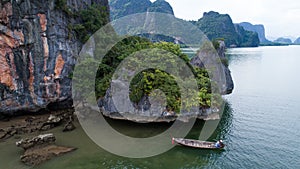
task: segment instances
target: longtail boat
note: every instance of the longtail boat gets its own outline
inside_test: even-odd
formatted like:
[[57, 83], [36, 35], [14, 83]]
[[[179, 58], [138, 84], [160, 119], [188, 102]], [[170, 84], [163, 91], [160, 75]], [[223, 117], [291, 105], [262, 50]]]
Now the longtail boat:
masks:
[[216, 146], [217, 142], [213, 142], [203, 141], [188, 139], [180, 138], [172, 138], [172, 142], [173, 144], [176, 143], [183, 146], [195, 148], [204, 149], [223, 149], [225, 146], [226, 145], [222, 143], [220, 144], [218, 145], [220, 146]]

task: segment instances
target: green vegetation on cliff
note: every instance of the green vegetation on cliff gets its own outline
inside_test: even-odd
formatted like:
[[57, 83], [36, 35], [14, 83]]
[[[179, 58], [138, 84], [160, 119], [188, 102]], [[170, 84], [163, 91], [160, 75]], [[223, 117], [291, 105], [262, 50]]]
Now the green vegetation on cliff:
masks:
[[75, 31], [77, 36], [82, 43], [86, 42], [90, 36], [103, 26], [107, 24], [109, 21], [109, 14], [108, 16], [106, 7], [94, 4], [93, 5], [84, 10], [82, 10], [76, 13], [76, 15], [83, 19], [81, 24], [77, 24], [73, 26], [69, 25], [69, 28], [74, 30]]
[[249, 31], [244, 30], [241, 26], [235, 25], [233, 23], [231, 17], [227, 14], [220, 14], [216, 12], [210, 11], [212, 12], [204, 13], [204, 14], [202, 18], [197, 21], [193, 21], [192, 23], [198, 26], [200, 30], [204, 32], [210, 40], [216, 39], [219, 38], [223, 38], [227, 47], [231, 46], [242, 47], [257, 47], [259, 44], [259, 39], [257, 33]]
[[[193, 71], [198, 83], [199, 92], [197, 104], [203, 107], [210, 107], [211, 101], [210, 102], [211, 97], [210, 80], [208, 77], [208, 73], [203, 69], [198, 68], [194, 68], [190, 65], [188, 56], [182, 53], [179, 45], [165, 42], [153, 43], [144, 38], [136, 37], [129, 37], [116, 44], [107, 54], [103, 59], [102, 64], [100, 64], [97, 73], [95, 88], [97, 98], [104, 97], [110, 85], [113, 74], [119, 65], [125, 58], [134, 53], [146, 49], [151, 49], [147, 55], [155, 56], [162, 60], [169, 55], [175, 55], [180, 57]], [[167, 108], [176, 112], [179, 112], [180, 108], [181, 100], [180, 90], [173, 76], [164, 71], [156, 69], [150, 69], [141, 72], [135, 76], [130, 85], [130, 98], [133, 103], [138, 103], [144, 96], [148, 96], [153, 90], [159, 89], [165, 93], [167, 100]], [[178, 66], [175, 61], [169, 61], [168, 64], [171, 69], [178, 68]], [[160, 50], [169, 51], [162, 54]], [[136, 60], [133, 62], [141, 62]]]
[[238, 41], [239, 47], [257, 47], [260, 43], [258, 36], [259, 35], [255, 32], [245, 30], [242, 26], [238, 25], [235, 25], [237, 34], [238, 34]]
[[109, 22], [109, 17], [106, 11], [107, 11], [106, 7], [98, 5], [93, 4], [93, 5], [88, 7], [87, 9], [81, 11], [80, 10], [78, 14], [82, 19], [82, 24], [75, 25], [74, 28], [74, 29], [79, 37], [79, 39], [83, 42], [87, 41], [90, 36], [103, 26]]
[[260, 43], [263, 44], [271, 43], [272, 42], [267, 39], [266, 40], [265, 31], [264, 25], [254, 25], [248, 22], [243, 22], [238, 24], [238, 25], [242, 26], [245, 30], [250, 31], [257, 32], [259, 37]]
[[165, 13], [169, 14], [174, 15], [173, 9], [169, 3], [164, 0], [157, 0], [148, 8], [148, 12], [156, 12]]
[[101, 6], [103, 5], [93, 3], [92, 5], [88, 6], [84, 9], [77, 11], [72, 10], [68, 7], [67, 2], [66, 0], [56, 0], [55, 3], [55, 8], [64, 11], [67, 15], [71, 17], [80, 18], [80, 24], [71, 24], [71, 22], [68, 26], [69, 34], [69, 38], [71, 38], [73, 32], [75, 32], [77, 38], [83, 43], [87, 41], [90, 36], [103, 26], [107, 24], [109, 21], [109, 12], [106, 6]]
[[118, 19], [125, 16], [138, 13], [151, 12], [157, 12], [170, 14], [174, 15], [173, 9], [172, 8], [170, 4], [164, 0], [158, 0], [152, 3], [150, 0], [109, 0], [111, 19], [113, 20]]

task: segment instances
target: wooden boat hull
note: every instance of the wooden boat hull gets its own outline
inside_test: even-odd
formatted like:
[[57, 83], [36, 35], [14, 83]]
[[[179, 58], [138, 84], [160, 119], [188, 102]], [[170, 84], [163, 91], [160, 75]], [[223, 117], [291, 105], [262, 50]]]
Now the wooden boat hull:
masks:
[[225, 145], [224, 146], [219, 148], [215, 146], [216, 142], [211, 142], [195, 140], [190, 139], [176, 138], [172, 138], [172, 143], [176, 143], [180, 145], [193, 148], [206, 149], [223, 149]]

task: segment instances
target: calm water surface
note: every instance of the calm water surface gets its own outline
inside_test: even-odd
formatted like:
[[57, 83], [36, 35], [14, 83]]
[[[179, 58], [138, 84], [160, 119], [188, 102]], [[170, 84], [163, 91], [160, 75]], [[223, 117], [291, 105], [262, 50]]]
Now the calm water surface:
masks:
[[[131, 168], [136, 168], [173, 169], [180, 168], [184, 169], [211, 168], [300, 168], [300, 149], [298, 148], [300, 144], [300, 91], [299, 87], [300, 81], [300, 46], [291, 46], [289, 47], [270, 47], [250, 48], [232, 49], [228, 50], [228, 54], [230, 66], [236, 87], [233, 94], [225, 97], [227, 104], [221, 123], [211, 139], [220, 138], [224, 139], [227, 145], [226, 150], [222, 151], [198, 150], [177, 146], [166, 153], [155, 157], [143, 159], [130, 159], [116, 156], [105, 151], [98, 147], [85, 135], [84, 131], [80, 128], [73, 132], [69, 133], [61, 133], [61, 127], [53, 130], [58, 139], [57, 142], [59, 144], [78, 147], [78, 150], [70, 154], [55, 159], [35, 168], [42, 169], [97, 169], [114, 168], [118, 169]], [[15, 138], [6, 142], [0, 143], [0, 169], [11, 169], [30, 168], [23, 165], [19, 162], [19, 155], [23, 152], [14, 146]], [[119, 130], [128, 135], [139, 137], [145, 137], [147, 134], [154, 135], [169, 127], [168, 125], [139, 125], [132, 123], [109, 121]], [[190, 138], [197, 138], [202, 126], [202, 122], [198, 121], [189, 135]]]

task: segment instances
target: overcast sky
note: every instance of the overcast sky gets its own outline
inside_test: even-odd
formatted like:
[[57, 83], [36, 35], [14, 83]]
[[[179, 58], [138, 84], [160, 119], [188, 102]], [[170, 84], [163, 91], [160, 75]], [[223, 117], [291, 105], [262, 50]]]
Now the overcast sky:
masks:
[[165, 0], [171, 4], [174, 10], [176, 17], [188, 20], [197, 20], [203, 16], [203, 12], [207, 12], [212, 10], [224, 14], [226, 13], [230, 15], [235, 23], [243, 22], [245, 21], [250, 22], [254, 24], [263, 24], [266, 29], [266, 35], [272, 39], [278, 37], [285, 36], [300, 37], [300, 0]]

